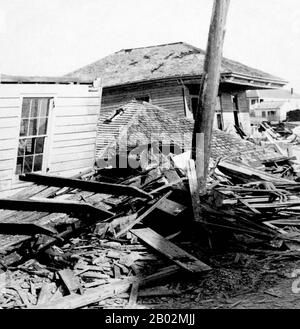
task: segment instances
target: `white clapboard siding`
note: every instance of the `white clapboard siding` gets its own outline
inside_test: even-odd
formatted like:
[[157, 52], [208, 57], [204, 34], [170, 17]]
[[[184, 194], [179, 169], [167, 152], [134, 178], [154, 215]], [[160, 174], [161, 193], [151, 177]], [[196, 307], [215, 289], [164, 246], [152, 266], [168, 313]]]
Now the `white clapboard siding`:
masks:
[[0, 129], [3, 128], [9, 128], [14, 127], [14, 128], [18, 126], [19, 124], [19, 118], [17, 117], [10, 117], [4, 118], [0, 117]]
[[88, 159], [75, 160], [66, 162], [56, 163], [51, 166], [51, 168], [50, 172], [53, 173], [64, 171], [75, 170], [75, 169], [84, 168], [89, 168], [93, 166], [94, 162], [94, 158], [92, 157]]
[[4, 150], [0, 150], [0, 160], [7, 160], [12, 159], [14, 158], [16, 154], [16, 151], [13, 147], [12, 149]]
[[62, 134], [58, 134], [53, 136], [54, 144], [54, 148], [55, 146], [55, 142], [60, 141], [67, 141], [83, 139], [95, 139], [96, 137], [96, 131], [91, 131], [89, 132], [83, 132], [79, 134], [73, 133]]
[[93, 167], [95, 159], [95, 147], [97, 127], [97, 123], [100, 112], [101, 95], [102, 91], [101, 88], [96, 92], [87, 85], [74, 85], [46, 84], [30, 83], [28, 84], [0, 84], [0, 192], [3, 192], [24, 186], [25, 182], [20, 182], [15, 174], [20, 124], [22, 97], [48, 97], [53, 98], [54, 107], [50, 111], [47, 142], [44, 155], [45, 165], [45, 169], [49, 167], [49, 173], [61, 174], [67, 176], [73, 175], [85, 170]]
[[18, 129], [20, 128], [16, 127], [11, 127], [9, 128], [0, 128], [0, 140], [5, 139], [11, 138], [12, 137], [17, 138], [18, 134]]
[[54, 131], [54, 135], [65, 134], [71, 134], [85, 132], [92, 132], [96, 130], [96, 123], [92, 124], [84, 124], [80, 125], [78, 124], [74, 125], [58, 126], [56, 127]]
[[[81, 138], [81, 139], [68, 140], [64, 140], [56, 141], [53, 148], [54, 152], [54, 153], [59, 149], [63, 149], [67, 148], [71, 147], [75, 147], [83, 145], [91, 145], [95, 144], [95, 138]], [[81, 136], [82, 137], [82, 134], [80, 134]], [[63, 151], [65, 150], [61, 150]]]
[[53, 148], [53, 157], [64, 154], [76, 153], [83, 152], [93, 152], [95, 148], [94, 142], [93, 139], [90, 143], [83, 145], [79, 145], [64, 147], [57, 148]]
[[9, 169], [5, 170], [0, 170], [0, 181], [11, 179], [12, 175], [13, 175], [13, 171], [12, 169]]
[[0, 118], [7, 118], [18, 117], [20, 112], [20, 107], [18, 106], [10, 108], [0, 108]]
[[93, 149], [91, 153], [90, 149], [89, 151], [85, 151], [83, 152], [77, 151], [73, 153], [59, 154], [54, 154], [53, 157], [52, 164], [67, 162], [75, 160], [80, 160], [90, 158], [94, 157], [93, 156]]
[[0, 172], [8, 169], [9, 167], [10, 169], [14, 168], [15, 162], [14, 164], [14, 159], [9, 159], [7, 160], [1, 160], [0, 163]]
[[99, 104], [91, 106], [70, 107], [57, 107], [56, 110], [56, 116], [59, 117], [66, 117], [83, 116], [98, 115], [99, 113]]
[[15, 108], [20, 106], [20, 98], [18, 97], [4, 97], [0, 95], [0, 109], [4, 109]]
[[[80, 116], [57, 117], [56, 120], [56, 126], [69, 126], [70, 122], [72, 122], [72, 125], [79, 125], [94, 124], [97, 122], [98, 116], [99, 115], [82, 115]], [[1, 125], [1, 120], [0, 123]]]
[[88, 97], [71, 97], [57, 98], [55, 105], [58, 109], [61, 107], [69, 107], [92, 106], [100, 106], [100, 98], [98, 97], [92, 96], [94, 97], [90, 97], [86, 96]]
[[15, 138], [14, 139], [10, 138], [12, 139], [3, 139], [1, 140], [0, 138], [0, 150], [6, 150], [11, 148], [15, 148], [15, 147], [17, 144], [17, 142]]
[[10, 178], [11, 179], [0, 180], [0, 191], [8, 190], [11, 189], [12, 183], [12, 179]]

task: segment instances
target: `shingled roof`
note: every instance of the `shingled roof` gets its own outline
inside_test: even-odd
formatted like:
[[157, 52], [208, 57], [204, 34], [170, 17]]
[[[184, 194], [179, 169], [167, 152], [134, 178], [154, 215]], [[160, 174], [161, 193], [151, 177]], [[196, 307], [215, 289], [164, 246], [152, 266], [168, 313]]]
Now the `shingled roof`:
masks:
[[[124, 49], [101, 59], [89, 65], [85, 66], [66, 75], [66, 77], [76, 77], [82, 79], [89, 79], [93, 80], [99, 77], [103, 78], [103, 86], [106, 87], [138, 82], [169, 78], [181, 78], [189, 76], [202, 76], [205, 54], [203, 50], [183, 42], [147, 47], [131, 49]], [[270, 82], [271, 81], [284, 85], [287, 82], [282, 79], [256, 69], [247, 66], [238, 62], [223, 58], [221, 72], [223, 74], [235, 74], [250, 78], [256, 78]]]
[[[97, 159], [107, 159], [115, 155], [121, 144], [126, 141], [126, 146], [131, 149], [140, 145], [156, 141], [161, 141], [165, 143], [175, 143], [186, 151], [190, 149], [192, 140], [193, 120], [185, 118], [179, 118], [163, 109], [146, 102], [141, 102], [133, 101], [123, 105], [121, 109], [117, 109], [111, 113], [103, 116], [100, 115], [98, 124], [97, 143], [96, 141], [97, 151], [96, 155]], [[254, 166], [260, 166], [262, 160], [278, 156], [273, 151], [260, 147], [250, 142], [241, 139], [239, 136], [218, 130], [214, 130], [212, 142], [212, 159], [229, 156], [237, 162], [241, 161]]]

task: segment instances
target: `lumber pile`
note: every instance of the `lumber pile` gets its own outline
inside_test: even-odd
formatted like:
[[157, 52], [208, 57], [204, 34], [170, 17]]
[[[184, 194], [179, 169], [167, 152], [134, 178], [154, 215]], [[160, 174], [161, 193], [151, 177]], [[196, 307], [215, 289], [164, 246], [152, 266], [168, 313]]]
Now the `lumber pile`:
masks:
[[26, 174], [21, 179], [35, 183], [32, 187], [13, 197], [0, 200], [0, 307], [4, 309], [15, 308], [77, 308], [110, 307], [105, 301], [119, 296], [122, 300], [122, 308], [134, 308], [146, 295], [180, 294], [178, 291], [149, 290], [148, 285], [156, 286], [178, 273], [199, 277], [211, 270], [208, 257], [202, 252], [195, 254], [187, 247], [184, 233], [188, 229], [193, 232], [210, 235], [208, 250], [220, 241], [239, 244], [260, 244], [264, 249], [289, 250], [300, 250], [300, 185], [274, 168], [287, 166], [290, 170], [289, 158], [282, 156], [261, 163], [261, 167], [255, 168], [223, 158], [212, 164], [206, 193], [197, 195], [197, 181], [192, 169], [190, 157], [182, 154], [178, 156], [164, 157], [163, 163], [136, 169], [101, 169], [73, 178], [54, 177], [50, 175]]

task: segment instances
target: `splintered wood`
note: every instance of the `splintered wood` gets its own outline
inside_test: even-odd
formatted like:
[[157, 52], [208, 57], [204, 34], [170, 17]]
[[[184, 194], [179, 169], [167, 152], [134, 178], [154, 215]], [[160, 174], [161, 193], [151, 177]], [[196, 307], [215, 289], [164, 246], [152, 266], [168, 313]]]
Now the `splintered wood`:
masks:
[[154, 231], [149, 228], [139, 229], [131, 230], [131, 232], [143, 241], [164, 255], [172, 261], [184, 269], [194, 273], [199, 272], [210, 270], [211, 268], [207, 265], [200, 261], [196, 258], [174, 244], [169, 241], [165, 239]]

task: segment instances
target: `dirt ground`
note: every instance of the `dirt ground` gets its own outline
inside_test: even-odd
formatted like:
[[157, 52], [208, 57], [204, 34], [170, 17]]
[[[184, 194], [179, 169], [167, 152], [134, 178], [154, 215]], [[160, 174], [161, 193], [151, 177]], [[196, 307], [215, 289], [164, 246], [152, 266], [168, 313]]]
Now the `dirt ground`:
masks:
[[[134, 308], [141, 309], [295, 309], [300, 308], [300, 293], [292, 293], [292, 284], [295, 279], [291, 277], [294, 270], [300, 268], [300, 255], [289, 252], [276, 252], [273, 254], [237, 252], [229, 252], [224, 254], [214, 255], [210, 262], [213, 266], [213, 270], [199, 277], [192, 277], [183, 275], [162, 286], [152, 288], [155, 290], [167, 290], [178, 291], [178, 295], [161, 297], [139, 297], [138, 301]], [[99, 303], [99, 305], [93, 307], [110, 308], [127, 308], [128, 299], [119, 297], [105, 300]]]

